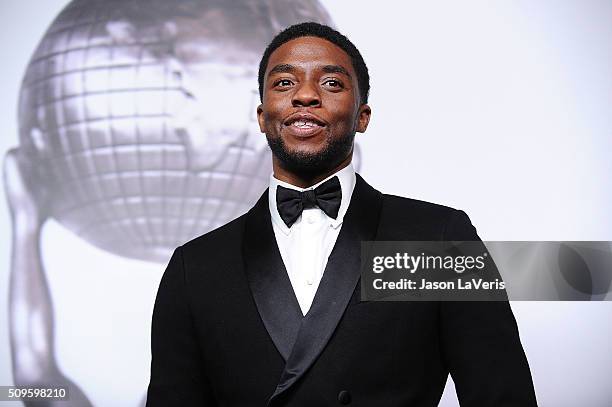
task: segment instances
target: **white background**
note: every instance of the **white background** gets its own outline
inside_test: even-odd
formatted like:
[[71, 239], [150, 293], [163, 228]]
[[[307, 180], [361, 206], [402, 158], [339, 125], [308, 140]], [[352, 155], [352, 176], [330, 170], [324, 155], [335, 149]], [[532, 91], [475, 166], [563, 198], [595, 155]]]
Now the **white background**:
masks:
[[[370, 69], [372, 121], [367, 133], [357, 136], [363, 150], [362, 173], [367, 181], [382, 191], [440, 203], [467, 211], [483, 240], [612, 240], [612, 1], [527, 1], [405, 2], [381, 0], [373, 2], [322, 1], [338, 27], [359, 47]], [[135, 406], [143, 396], [148, 382], [150, 312], [163, 266], [121, 259], [92, 247], [51, 221], [43, 229], [42, 249], [56, 312], [57, 350], [61, 368], [81, 386], [96, 406]], [[531, 367], [540, 406], [608, 406], [612, 404], [612, 303], [514, 303], [513, 307]], [[0, 48], [3, 62], [0, 66], [0, 153], [17, 144], [16, 106], [20, 82], [29, 58], [50, 22], [67, 2], [62, 0], [24, 1], [0, 4]], [[10, 218], [2, 195], [0, 221], [0, 385], [11, 385], [7, 311], [10, 241]], [[442, 406], [458, 405], [451, 387], [445, 394]]]

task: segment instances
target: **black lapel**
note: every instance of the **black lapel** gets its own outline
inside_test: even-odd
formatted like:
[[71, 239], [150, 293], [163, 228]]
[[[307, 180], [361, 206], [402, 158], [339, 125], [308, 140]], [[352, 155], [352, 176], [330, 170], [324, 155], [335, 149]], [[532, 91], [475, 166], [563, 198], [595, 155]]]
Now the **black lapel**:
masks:
[[279, 352], [286, 362], [291, 353], [303, 316], [280, 254], [276, 241], [271, 221], [268, 203], [268, 190], [266, 190], [253, 208], [247, 213], [243, 244], [244, 267], [257, 308], [265, 327]]
[[360, 261], [361, 241], [375, 240], [382, 201], [382, 194], [370, 186], [357, 174], [356, 185], [337, 240], [330, 256], [311, 308], [302, 321], [297, 338], [275, 391], [271, 397], [269, 403], [290, 387], [305, 373], [320, 354], [333, 334], [343, 314], [360, 278]]

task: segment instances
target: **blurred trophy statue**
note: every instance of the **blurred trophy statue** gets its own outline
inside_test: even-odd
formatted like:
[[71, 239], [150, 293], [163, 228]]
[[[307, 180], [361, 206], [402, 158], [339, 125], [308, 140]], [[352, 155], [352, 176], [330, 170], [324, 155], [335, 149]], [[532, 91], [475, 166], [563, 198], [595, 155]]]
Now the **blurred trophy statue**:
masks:
[[55, 18], [31, 58], [22, 83], [19, 104], [19, 146], [9, 151], [4, 160], [4, 184], [13, 224], [9, 305], [10, 335], [14, 381], [19, 386], [68, 386], [70, 400], [55, 402], [64, 406], [91, 406], [85, 393], [59, 370], [54, 348], [54, 323], [52, 301], [40, 252], [40, 230], [50, 217], [92, 245], [124, 257], [165, 264], [175, 246], [222, 225], [248, 210], [266, 187], [272, 167], [265, 136], [259, 133], [255, 114], [258, 103], [257, 72], [259, 59], [268, 41], [282, 28], [301, 21], [315, 21], [332, 25], [329, 17], [318, 1], [254, 0], [180, 0], [74, 0]]

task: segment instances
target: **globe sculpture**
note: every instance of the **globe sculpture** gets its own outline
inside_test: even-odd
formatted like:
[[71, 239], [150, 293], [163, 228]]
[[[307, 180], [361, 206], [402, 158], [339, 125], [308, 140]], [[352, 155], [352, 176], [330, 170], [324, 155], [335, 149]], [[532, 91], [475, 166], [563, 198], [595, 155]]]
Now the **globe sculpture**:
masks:
[[3, 162], [4, 187], [12, 220], [13, 238], [11, 261], [9, 312], [13, 376], [16, 386], [61, 386], [69, 389], [69, 400], [34, 405], [91, 406], [89, 398], [74, 380], [62, 371], [55, 355], [53, 303], [40, 250], [41, 225], [50, 217], [91, 244], [116, 255], [166, 264], [174, 247], [224, 224], [247, 210], [265, 189], [271, 169], [270, 152], [256, 122], [258, 62], [265, 46], [278, 31], [297, 22], [316, 21], [332, 25], [328, 15], [316, 0], [74, 0], [54, 19], [31, 58], [22, 83], [19, 104], [19, 146], [8, 151]]
[[23, 81], [19, 106], [20, 146], [31, 168], [32, 182], [49, 215], [91, 244], [118, 255], [157, 262], [166, 262], [172, 249], [190, 239], [224, 224], [246, 211], [265, 189], [272, 167], [265, 139], [256, 126], [255, 108], [259, 102], [256, 75], [259, 58], [267, 42], [282, 28], [300, 21], [316, 21], [331, 24], [329, 16], [316, 1], [106, 0], [75, 0], [66, 7], [50, 26], [31, 59]]

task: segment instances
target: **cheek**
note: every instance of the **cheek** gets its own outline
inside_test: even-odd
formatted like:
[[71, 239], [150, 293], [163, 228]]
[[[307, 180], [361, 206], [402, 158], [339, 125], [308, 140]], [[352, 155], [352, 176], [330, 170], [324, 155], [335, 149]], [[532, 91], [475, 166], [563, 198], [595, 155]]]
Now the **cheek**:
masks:
[[338, 94], [323, 103], [327, 102], [326, 105], [327, 109], [332, 117], [335, 117], [339, 120], [348, 121], [352, 122], [358, 113], [359, 105], [355, 100], [352, 94]]
[[266, 120], [267, 120], [269, 126], [276, 128], [281, 126], [282, 121], [281, 119], [281, 115], [279, 111], [269, 111], [267, 114]]
[[264, 105], [264, 112], [266, 112], [266, 118], [271, 119], [275, 119], [281, 116], [285, 108], [282, 101], [274, 99], [275, 98], [270, 98]]
[[356, 129], [357, 121], [357, 112], [352, 109], [337, 109], [332, 112], [333, 117], [335, 118], [335, 122], [333, 127], [344, 130], [344, 131]]
[[265, 110], [262, 116], [263, 124], [264, 128], [264, 132], [272, 134], [279, 133], [282, 127], [282, 121], [280, 113], [278, 111], [270, 110]]

